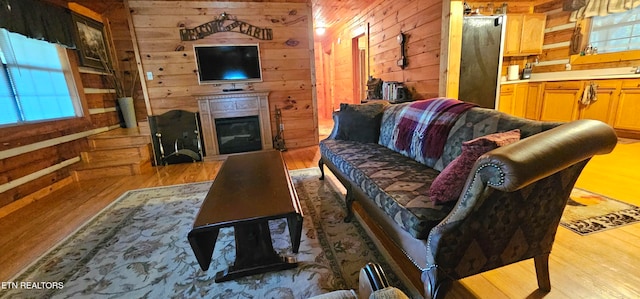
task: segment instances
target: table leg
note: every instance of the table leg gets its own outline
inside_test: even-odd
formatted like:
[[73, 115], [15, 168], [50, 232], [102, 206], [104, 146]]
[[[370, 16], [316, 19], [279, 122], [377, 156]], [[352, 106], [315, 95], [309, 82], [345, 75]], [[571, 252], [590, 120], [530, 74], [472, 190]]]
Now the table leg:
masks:
[[277, 254], [273, 248], [268, 224], [268, 220], [243, 224], [236, 224], [234, 227], [234, 232], [236, 244], [236, 259], [233, 266], [230, 266], [227, 270], [218, 272], [216, 275], [215, 282], [223, 282], [245, 276], [293, 268], [297, 266], [297, 262], [293, 262]]
[[292, 253], [298, 253], [301, 239], [302, 228], [303, 222], [303, 216], [299, 214], [295, 214], [287, 217], [288, 226], [292, 245]]
[[214, 249], [215, 243], [218, 237], [219, 229], [210, 229], [212, 230], [200, 231], [190, 231], [188, 235], [188, 239], [192, 249], [201, 268], [204, 271], [208, 270], [211, 262], [212, 256]]

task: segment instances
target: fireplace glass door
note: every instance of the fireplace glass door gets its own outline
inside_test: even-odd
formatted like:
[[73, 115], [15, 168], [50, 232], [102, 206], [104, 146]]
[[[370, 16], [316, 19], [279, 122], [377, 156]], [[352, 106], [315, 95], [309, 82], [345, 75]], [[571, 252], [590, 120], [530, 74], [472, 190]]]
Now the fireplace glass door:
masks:
[[215, 125], [217, 134], [218, 144], [220, 154], [227, 154], [261, 150], [262, 148], [259, 120], [259, 116], [250, 116], [246, 117], [224, 118], [215, 120]]

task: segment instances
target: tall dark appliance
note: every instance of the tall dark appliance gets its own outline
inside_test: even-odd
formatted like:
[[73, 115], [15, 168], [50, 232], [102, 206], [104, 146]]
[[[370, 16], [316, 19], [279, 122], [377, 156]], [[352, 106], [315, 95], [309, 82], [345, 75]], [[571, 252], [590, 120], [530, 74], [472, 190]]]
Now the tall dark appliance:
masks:
[[505, 17], [501, 15], [499, 16], [465, 16], [463, 23], [462, 43], [460, 73], [459, 92], [458, 98], [463, 101], [475, 103], [482, 107], [489, 108], [495, 108], [498, 91], [500, 76], [499, 76], [502, 63], [502, 41], [504, 33], [503, 25], [505, 21]]

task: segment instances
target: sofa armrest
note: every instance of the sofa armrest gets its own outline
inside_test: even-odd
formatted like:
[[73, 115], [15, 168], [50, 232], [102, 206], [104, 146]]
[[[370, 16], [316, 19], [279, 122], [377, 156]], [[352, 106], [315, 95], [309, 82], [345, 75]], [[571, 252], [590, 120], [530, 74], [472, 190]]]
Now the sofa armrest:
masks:
[[[453, 209], [445, 219], [432, 229], [427, 239], [427, 274], [423, 276], [426, 291], [435, 290], [441, 278], [457, 279], [482, 272], [515, 262], [550, 252], [558, 225], [569, 195], [582, 169], [593, 155], [609, 153], [616, 145], [617, 139], [613, 129], [600, 121], [590, 120], [580, 120], [564, 124], [486, 153], [477, 160], [460, 197]], [[477, 259], [480, 255], [484, 260]]]
[[333, 123], [334, 123], [332, 130], [328, 137], [325, 139], [336, 139], [337, 134], [338, 132], [338, 128], [340, 124], [339, 119], [340, 119], [339, 116], [340, 111], [334, 111], [332, 114]]
[[529, 184], [598, 154], [605, 154], [611, 152], [617, 143], [617, 138], [613, 129], [604, 123], [596, 120], [577, 120], [534, 135], [512, 144], [493, 150], [479, 158], [474, 167], [474, 172], [490, 186], [501, 191], [510, 192], [517, 190]]

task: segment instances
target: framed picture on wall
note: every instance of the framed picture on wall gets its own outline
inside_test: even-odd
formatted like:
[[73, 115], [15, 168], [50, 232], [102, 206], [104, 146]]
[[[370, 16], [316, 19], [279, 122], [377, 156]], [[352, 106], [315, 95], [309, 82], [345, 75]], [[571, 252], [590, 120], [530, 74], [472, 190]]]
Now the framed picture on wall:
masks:
[[76, 28], [76, 45], [79, 55], [80, 65], [105, 70], [104, 64], [108, 62], [108, 57], [107, 44], [104, 31], [104, 26], [102, 23], [78, 14], [73, 14], [73, 21]]

